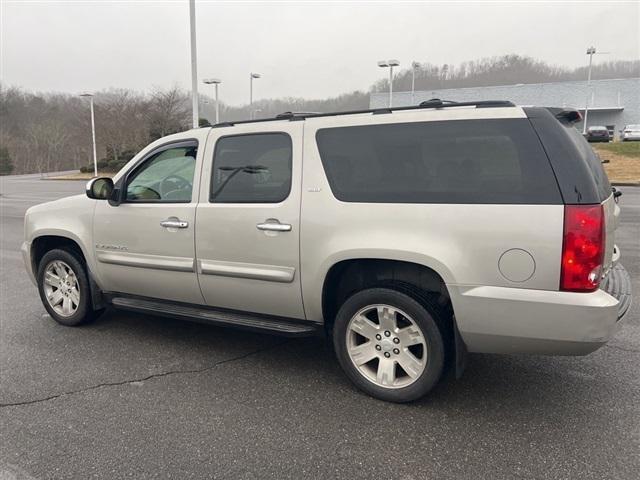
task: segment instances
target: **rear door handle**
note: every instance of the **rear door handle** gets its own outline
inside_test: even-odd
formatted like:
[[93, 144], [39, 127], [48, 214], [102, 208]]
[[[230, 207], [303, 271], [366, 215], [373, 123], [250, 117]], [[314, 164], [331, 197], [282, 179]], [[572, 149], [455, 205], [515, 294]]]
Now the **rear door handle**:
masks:
[[282, 224], [277, 220], [273, 219], [269, 219], [262, 223], [257, 224], [256, 226], [258, 230], [264, 231], [287, 232], [292, 231], [292, 226], [289, 224]]
[[189, 225], [187, 221], [183, 221], [175, 217], [172, 217], [160, 222], [160, 225], [165, 228], [188, 228], [188, 224]]

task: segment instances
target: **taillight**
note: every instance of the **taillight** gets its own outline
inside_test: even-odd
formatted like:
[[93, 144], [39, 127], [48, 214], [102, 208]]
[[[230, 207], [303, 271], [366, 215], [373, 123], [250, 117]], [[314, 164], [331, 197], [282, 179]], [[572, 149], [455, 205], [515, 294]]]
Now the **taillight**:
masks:
[[565, 291], [584, 292], [595, 291], [599, 285], [603, 268], [605, 233], [603, 205], [566, 205], [565, 207], [560, 289]]

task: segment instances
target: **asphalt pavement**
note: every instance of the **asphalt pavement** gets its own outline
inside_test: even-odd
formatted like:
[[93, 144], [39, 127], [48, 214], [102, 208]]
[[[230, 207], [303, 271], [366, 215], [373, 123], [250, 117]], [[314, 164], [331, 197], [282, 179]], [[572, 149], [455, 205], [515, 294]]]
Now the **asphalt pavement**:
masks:
[[[131, 313], [109, 312], [92, 324], [75, 329], [58, 325], [46, 315], [20, 258], [24, 213], [30, 205], [84, 191], [84, 182], [41, 180], [36, 176], [0, 177], [0, 479], [176, 478], [257, 479], [349, 478], [400, 479], [522, 478], [549, 479], [637, 479], [640, 468], [640, 301], [635, 302], [620, 333], [606, 346], [586, 357], [471, 355], [463, 379], [443, 381], [428, 397], [414, 404], [398, 405], [380, 402], [357, 391], [343, 375], [323, 339], [286, 339]], [[631, 274], [636, 295], [640, 297], [640, 188], [622, 187], [622, 219], [617, 239], [623, 262]]]

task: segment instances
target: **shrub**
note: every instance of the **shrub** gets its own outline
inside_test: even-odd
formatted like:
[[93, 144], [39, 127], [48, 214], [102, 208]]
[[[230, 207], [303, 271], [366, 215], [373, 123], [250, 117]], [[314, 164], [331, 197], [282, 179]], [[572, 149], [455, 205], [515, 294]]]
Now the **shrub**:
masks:
[[112, 172], [117, 172], [128, 162], [125, 160], [110, 160], [105, 171]]

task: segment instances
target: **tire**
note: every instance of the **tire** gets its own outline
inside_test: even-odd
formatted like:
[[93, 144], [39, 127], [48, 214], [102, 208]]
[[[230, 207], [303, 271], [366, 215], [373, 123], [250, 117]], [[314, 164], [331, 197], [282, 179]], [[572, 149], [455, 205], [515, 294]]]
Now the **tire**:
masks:
[[442, 333], [438, 327], [436, 309], [429, 308], [405, 293], [386, 288], [371, 288], [356, 293], [346, 300], [336, 315], [333, 331], [333, 343], [337, 358], [344, 372], [359, 389], [378, 399], [400, 403], [414, 401], [424, 396], [437, 384], [443, 372], [445, 361], [445, 346]]
[[[94, 320], [96, 313], [92, 307], [90, 286], [84, 265], [72, 251], [64, 249], [54, 249], [44, 255], [38, 265], [37, 278], [38, 288], [41, 300], [48, 313], [57, 323], [67, 326], [76, 326]], [[52, 298], [51, 302], [48, 297]]]

